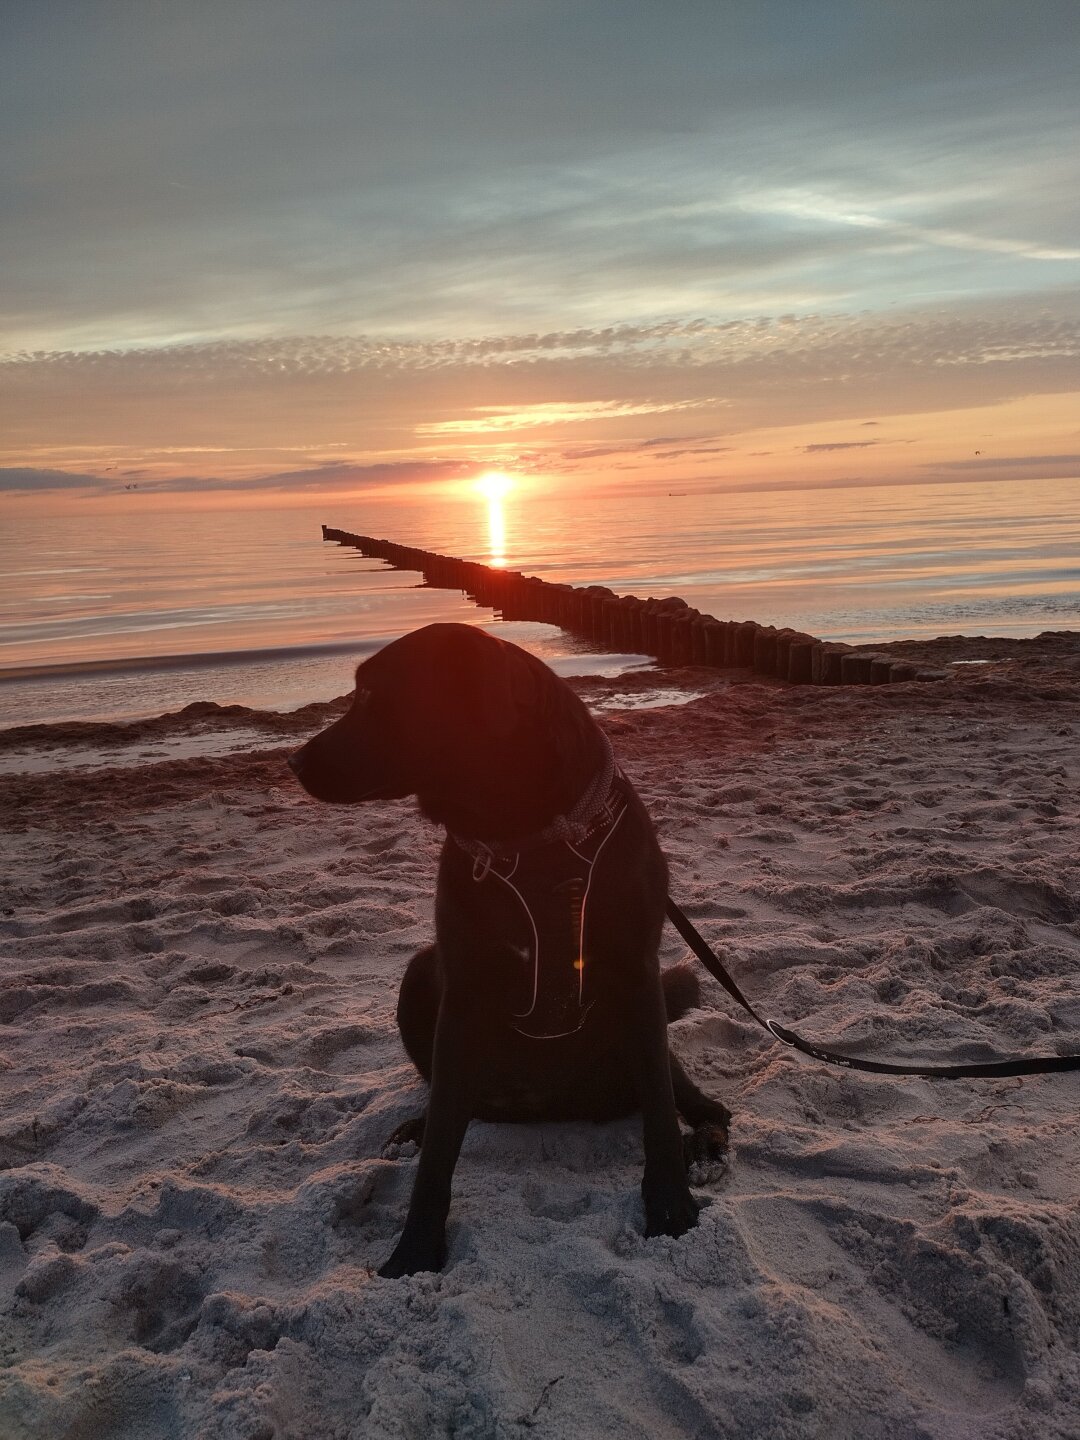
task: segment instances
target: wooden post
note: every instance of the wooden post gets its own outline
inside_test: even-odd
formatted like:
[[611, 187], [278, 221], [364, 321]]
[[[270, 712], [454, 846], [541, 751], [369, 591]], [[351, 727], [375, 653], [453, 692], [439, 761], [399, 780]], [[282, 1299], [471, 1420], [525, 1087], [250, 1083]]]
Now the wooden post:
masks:
[[763, 627], [759, 626], [753, 642], [753, 653], [752, 666], [756, 673], [764, 675], [774, 675], [776, 671], [777, 647], [777, 632], [774, 626]]
[[843, 654], [841, 658], [841, 681], [845, 684], [870, 684], [872, 671], [873, 656], [864, 652], [852, 651]]

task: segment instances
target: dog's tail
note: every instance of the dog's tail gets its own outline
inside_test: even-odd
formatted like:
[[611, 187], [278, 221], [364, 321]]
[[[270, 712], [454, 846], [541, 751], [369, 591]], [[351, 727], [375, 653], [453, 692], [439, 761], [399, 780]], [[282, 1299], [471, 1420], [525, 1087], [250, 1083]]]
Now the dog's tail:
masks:
[[679, 964], [662, 972], [661, 977], [668, 1023], [679, 1019], [688, 1011], [698, 1006], [700, 1002], [700, 988], [698, 978], [693, 968], [688, 964]]

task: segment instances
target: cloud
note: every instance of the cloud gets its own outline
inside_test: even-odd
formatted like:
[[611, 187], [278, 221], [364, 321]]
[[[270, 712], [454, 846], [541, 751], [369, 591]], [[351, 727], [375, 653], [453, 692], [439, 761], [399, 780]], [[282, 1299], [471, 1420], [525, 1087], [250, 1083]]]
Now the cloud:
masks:
[[717, 406], [724, 403], [708, 396], [696, 400], [667, 402], [587, 401], [550, 402], [518, 406], [482, 406], [469, 417], [420, 424], [416, 427], [418, 435], [485, 435], [489, 433], [530, 429], [537, 427], [593, 422], [620, 418]]
[[1032, 3], [1016, 25], [997, 0], [914, 1], [900, 8], [840, 0], [808, 25], [802, 0], [765, 0], [754, 7], [685, 0], [674, 23], [662, 6], [627, 0], [613, 26], [610, 4], [592, 0], [507, 5], [499, 0], [412, 0], [396, 5], [268, 0], [216, 7], [94, 6], [20, 5], [7, 27], [0, 184], [15, 198], [0, 243], [5, 276], [4, 321], [14, 345], [62, 349], [352, 330], [397, 337], [536, 332], [651, 321], [677, 313], [858, 308], [1046, 287], [1049, 273], [1074, 264], [1078, 142], [1075, 103], [1076, 6]]
[[236, 492], [240, 493], [275, 492], [287, 493], [349, 491], [367, 488], [437, 482], [473, 476], [481, 468], [476, 464], [458, 461], [418, 460], [370, 463], [330, 462], [303, 468], [245, 476], [227, 475], [197, 475], [163, 476], [145, 468], [118, 470], [119, 480], [111, 481], [107, 475], [26, 467], [0, 468], [0, 492], [37, 493], [60, 490], [84, 490], [103, 496], [137, 488], [140, 493], [166, 494]]
[[816, 421], [853, 422], [850, 417], [965, 408], [1030, 395], [1074, 391], [1080, 350], [1080, 296], [1061, 291], [1049, 312], [1041, 298], [1009, 297], [986, 303], [861, 315], [763, 315], [737, 320], [691, 314], [654, 324], [388, 342], [375, 337], [302, 336], [160, 347], [16, 354], [0, 365], [0, 389], [8, 414], [6, 459], [54, 462], [66, 446], [75, 465], [89, 452], [129, 466], [204, 452], [214, 473], [268, 471], [282, 454], [295, 455], [297, 467], [343, 452], [375, 462], [442, 443], [445, 454], [540, 427], [555, 447], [572, 444], [577, 431], [587, 447], [617, 446], [649, 439], [649, 416], [667, 416], [656, 450], [680, 448], [707, 426], [714, 443], [740, 430]]
[[830, 226], [885, 231], [895, 236], [929, 245], [971, 252], [983, 252], [1038, 261], [1061, 261], [1074, 262], [1080, 260], [1080, 250], [1074, 246], [1054, 245], [1033, 240], [966, 232], [946, 227], [912, 223], [895, 215], [869, 213], [846, 207], [821, 196], [805, 196], [797, 192], [791, 196], [761, 197], [755, 204], [761, 211], [822, 222]]
[[37, 492], [78, 489], [106, 490], [109, 483], [100, 476], [88, 473], [65, 472], [42, 468], [26, 467], [2, 467], [0, 471], [0, 492]]
[[1065, 467], [1080, 468], [1080, 454], [1059, 454], [1054, 455], [1005, 456], [1001, 457], [979, 457], [963, 460], [942, 462], [935, 468], [961, 470], [988, 470], [1011, 467]]
[[1035, 455], [976, 456], [964, 460], [942, 461], [935, 463], [924, 463], [921, 468], [934, 480], [974, 481], [982, 482], [1063, 479], [1080, 479], [1080, 454], [1041, 454]]
[[476, 464], [456, 461], [418, 461], [366, 463], [335, 462], [304, 468], [244, 477], [206, 477], [192, 476], [164, 479], [155, 482], [152, 488], [159, 493], [235, 491], [279, 491], [288, 493], [338, 491], [449, 480], [473, 475], [480, 468]]
[[849, 442], [822, 442], [809, 444], [801, 447], [802, 451], [807, 454], [831, 452], [865, 448], [878, 445], [884, 442], [876, 440]]
[[[1073, 361], [1080, 357], [1080, 291], [1056, 291], [1049, 307], [1042, 298], [1006, 296], [989, 303], [895, 310], [891, 315], [814, 313], [799, 316], [762, 313], [735, 320], [699, 315], [673, 317], [662, 323], [508, 335], [393, 341], [367, 336], [288, 335], [273, 339], [237, 340], [158, 346], [10, 352], [0, 356], [0, 378], [27, 383], [30, 377], [70, 375], [78, 384], [135, 379], [145, 386], [195, 387], [204, 384], [352, 377], [364, 379], [485, 372], [495, 379], [500, 375], [530, 376], [585, 365], [600, 371], [671, 369], [684, 373], [701, 372], [713, 365], [765, 367], [787, 359], [865, 368], [911, 364], [923, 366], [982, 365], [1016, 361]], [[601, 401], [568, 399], [562, 403], [567, 413]]]

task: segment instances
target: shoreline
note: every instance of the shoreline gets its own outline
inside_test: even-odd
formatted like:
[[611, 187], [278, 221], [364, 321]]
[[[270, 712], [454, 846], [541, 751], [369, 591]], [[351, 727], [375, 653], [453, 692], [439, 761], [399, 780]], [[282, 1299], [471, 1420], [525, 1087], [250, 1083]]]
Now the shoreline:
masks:
[[[697, 1083], [734, 1109], [731, 1161], [693, 1186], [706, 1205], [698, 1227], [676, 1241], [641, 1235], [639, 1125], [470, 1126], [455, 1180], [447, 1270], [397, 1283], [373, 1278], [400, 1225], [416, 1161], [411, 1149], [385, 1156], [385, 1137], [424, 1102], [393, 1023], [396, 988], [410, 954], [429, 940], [439, 835], [408, 802], [332, 808], [305, 798], [283, 763], [289, 747], [324, 724], [343, 699], [287, 714], [203, 705], [128, 726], [42, 726], [33, 737], [0, 731], [0, 754], [29, 746], [55, 759], [93, 740], [105, 764], [6, 777], [0, 838], [0, 1017], [5, 1039], [0, 1124], [0, 1315], [9, 1363], [0, 1376], [0, 1429], [16, 1440], [70, 1433], [130, 1434], [152, 1414], [161, 1433], [279, 1436], [442, 1434], [509, 1440], [533, 1429], [556, 1440], [689, 1434], [852, 1440], [1069, 1440], [1080, 1428], [1077, 1076], [950, 1082], [852, 1075], [773, 1046], [702, 972], [702, 1005], [671, 1027], [671, 1044]], [[1080, 744], [1080, 634], [1054, 633], [1037, 642], [941, 637], [911, 659], [949, 669], [940, 683], [810, 687], [697, 667], [577, 680], [654, 819], [671, 868], [671, 889], [757, 1005], [810, 1038], [881, 1058], [943, 1063], [970, 1055], [1080, 1051]], [[211, 736], [242, 741], [241, 751], [139, 761], [140, 747]], [[629, 704], [661, 683], [690, 698], [649, 710]], [[678, 964], [686, 950], [669, 928], [661, 960]]]
[[[325, 700], [310, 700], [283, 711], [200, 699], [175, 710], [127, 719], [72, 719], [0, 727], [0, 754], [39, 745], [60, 747], [95, 745], [114, 747], [159, 737], [206, 733], [213, 729], [245, 729], [283, 737], [305, 734], [346, 708], [347, 693]], [[880, 655], [897, 662], [906, 662], [939, 676], [954, 676], [961, 667], [980, 667], [999, 674], [1006, 670], [1028, 679], [1080, 660], [1080, 631], [1048, 631], [1029, 638], [951, 635], [928, 640], [900, 640], [851, 649], [857, 654]], [[590, 703], [594, 695], [604, 706], [651, 691], [664, 692], [682, 691], [688, 698], [730, 685], [788, 683], [758, 674], [747, 668], [651, 663], [648, 656], [603, 655], [598, 652], [596, 658], [621, 663], [636, 659], [647, 662], [616, 674], [570, 673], [572, 656], [558, 665], [558, 672]]]
[[[46, 723], [40, 717], [59, 710], [61, 723], [141, 723], [175, 711], [193, 701], [231, 706], [239, 704], [259, 713], [288, 713], [334, 695], [334, 687], [347, 684], [355, 665], [398, 636], [394, 633], [369, 635], [356, 641], [259, 649], [69, 662], [0, 670], [0, 707], [21, 727]], [[652, 663], [648, 657], [595, 648], [549, 625], [493, 622], [470, 605], [464, 622], [489, 627], [538, 654], [560, 675], [584, 673], [613, 674]]]

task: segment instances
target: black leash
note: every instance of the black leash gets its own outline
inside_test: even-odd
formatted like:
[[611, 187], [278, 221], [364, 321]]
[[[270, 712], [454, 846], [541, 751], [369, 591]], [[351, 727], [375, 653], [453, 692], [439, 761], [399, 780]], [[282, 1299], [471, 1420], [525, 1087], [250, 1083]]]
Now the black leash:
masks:
[[1080, 1069], [1080, 1055], [1042, 1056], [1014, 1060], [927, 1067], [922, 1065], [882, 1062], [847, 1056], [810, 1043], [777, 1022], [763, 1018], [747, 1000], [720, 960], [677, 904], [668, 897], [667, 915], [678, 932], [713, 976], [743, 1009], [775, 1039], [817, 1060], [846, 1068], [882, 1074], [913, 1075], [939, 1079], [997, 1077], [1066, 1072]]

